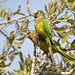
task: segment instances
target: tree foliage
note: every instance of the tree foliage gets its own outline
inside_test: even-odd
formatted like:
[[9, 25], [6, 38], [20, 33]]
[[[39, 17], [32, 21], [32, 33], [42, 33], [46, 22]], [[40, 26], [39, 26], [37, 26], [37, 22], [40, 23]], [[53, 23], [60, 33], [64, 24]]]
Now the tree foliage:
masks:
[[[0, 53], [0, 69], [1, 73], [0, 74], [9, 72], [3, 69], [8, 66], [10, 67], [11, 64], [14, 58], [18, 55], [20, 56], [20, 60], [22, 61], [19, 61], [20, 67], [20, 69], [18, 70], [13, 70], [13, 74], [15, 75], [16, 74], [25, 75], [30, 73], [32, 65], [32, 60], [29, 54], [28, 57], [23, 58], [23, 54], [17, 49], [21, 49], [22, 47], [23, 42], [24, 44], [24, 40], [26, 37], [26, 31], [29, 30], [29, 23], [32, 21], [34, 21], [34, 19], [29, 19], [26, 17], [32, 17], [34, 16], [30, 13], [27, 15], [23, 13], [19, 12], [21, 11], [21, 5], [19, 5], [17, 10], [14, 12], [11, 11], [11, 9], [9, 9], [6, 11], [1, 5], [0, 8], [0, 32], [5, 38], [6, 36], [6, 39], [4, 43], [4, 46], [2, 50], [2, 53]], [[64, 49], [62, 50], [66, 50], [64, 51], [69, 54], [74, 57], [75, 57], [75, 52], [74, 54], [75, 46], [75, 40], [74, 40], [70, 42], [70, 38], [73, 37], [75, 37], [75, 1], [73, 0], [54, 0], [56, 1], [50, 0], [50, 2], [49, 2], [47, 7], [47, 5], [43, 5], [45, 6], [44, 8], [46, 17], [49, 23], [52, 30], [52, 33], [53, 37], [57, 37], [58, 40], [56, 42], [56, 38], [55, 41], [60, 48], [62, 48]], [[58, 62], [56, 66], [60, 65], [59, 66], [60, 71], [65, 72], [63, 71], [68, 71], [74, 68], [75, 68], [75, 64], [74, 62], [67, 59], [61, 56], [61, 57], [62, 60], [60, 62], [57, 54], [56, 57], [57, 60], [56, 61]], [[8, 36], [5, 30], [7, 25], [8, 28], [11, 24], [12, 25], [16, 28], [14, 29], [7, 33], [9, 33], [9, 34]], [[48, 66], [47, 64], [45, 71], [51, 71], [55, 70], [55, 67], [51, 66], [50, 67], [51, 62]], [[17, 16], [15, 15], [19, 15], [23, 17], [20, 17], [12, 19], [13, 16]], [[5, 62], [8, 58], [10, 61], [9, 65], [8, 63], [7, 65]], [[63, 44], [65, 43], [65, 47], [63, 48], [62, 45]], [[29, 10], [28, 12], [30, 12]], [[28, 7], [27, 8], [28, 10]], [[71, 51], [72, 50], [74, 51]]]

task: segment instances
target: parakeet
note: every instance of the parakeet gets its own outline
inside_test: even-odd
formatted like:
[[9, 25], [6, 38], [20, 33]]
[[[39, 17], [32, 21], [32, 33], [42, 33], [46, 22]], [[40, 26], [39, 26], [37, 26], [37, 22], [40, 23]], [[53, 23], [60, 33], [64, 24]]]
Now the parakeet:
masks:
[[35, 21], [34, 25], [35, 27], [36, 33], [39, 32], [40, 32], [39, 37], [39, 39], [45, 40], [44, 41], [47, 46], [47, 49], [45, 50], [48, 50], [51, 56], [53, 63], [54, 61], [54, 60], [52, 52], [52, 48], [55, 48], [53, 50], [55, 51], [53, 52], [58, 52], [59, 53], [65, 57], [70, 60], [75, 60], [75, 58], [70, 56], [70, 55], [67, 54], [63, 51], [54, 43], [51, 31], [50, 27], [47, 20], [46, 20], [44, 12], [40, 10], [37, 10], [33, 12], [34, 18], [35, 16]]
[[[35, 30], [29, 30], [31, 31], [27, 31], [26, 34], [27, 35], [29, 36], [27, 36], [36, 46], [37, 43], [36, 34]], [[43, 39], [39, 39], [40, 45], [40, 49], [46, 52], [50, 52], [48, 50], [48, 48], [44, 40]]]

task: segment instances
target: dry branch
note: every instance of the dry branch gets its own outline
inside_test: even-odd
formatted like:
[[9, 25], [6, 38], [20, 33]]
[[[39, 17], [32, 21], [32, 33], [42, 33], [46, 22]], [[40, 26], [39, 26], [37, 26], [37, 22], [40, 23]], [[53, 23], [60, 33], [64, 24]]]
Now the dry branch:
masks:
[[[19, 21], [18, 20], [20, 21], [19, 22], [22, 22], [22, 20], [19, 20], [20, 18], [21, 19], [25, 18], [29, 16], [33, 16], [28, 14], [27, 15], [20, 17], [13, 19], [13, 20], [1, 22], [0, 25], [4, 24], [1, 28], [0, 26], [0, 30], [6, 26], [13, 23], [17, 22]], [[32, 20], [23, 20], [25, 21], [34, 21]]]
[[26, 4], [28, 13], [31, 14], [29, 7], [29, 2], [30, 1], [26, 0]]

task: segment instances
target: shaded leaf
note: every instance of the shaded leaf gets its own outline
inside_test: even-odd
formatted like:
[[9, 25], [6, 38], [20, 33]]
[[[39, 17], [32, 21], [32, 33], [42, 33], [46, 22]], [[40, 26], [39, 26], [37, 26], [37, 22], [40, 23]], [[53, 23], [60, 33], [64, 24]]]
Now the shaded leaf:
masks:
[[15, 37], [15, 34], [13, 33], [11, 33], [9, 39], [9, 43], [12, 44]]
[[17, 10], [17, 11], [12, 14], [15, 15], [20, 13], [20, 9]]
[[71, 44], [71, 48], [74, 49], [75, 49], [75, 40], [73, 40], [73, 42]]
[[6, 16], [6, 12], [4, 10], [3, 15], [4, 18]]
[[12, 62], [14, 58], [14, 56], [12, 55], [10, 55], [9, 58]]
[[73, 24], [74, 24], [75, 21], [72, 19], [68, 19], [67, 22]]
[[19, 63], [20, 65], [20, 69], [23, 71], [24, 68], [22, 63], [20, 61]]
[[68, 17], [68, 13], [66, 13], [64, 17], [64, 19], [68, 19], [69, 15]]
[[48, 14], [48, 10], [46, 4], [45, 6], [45, 10]]
[[10, 11], [10, 9], [8, 9], [8, 11], [6, 13], [6, 17], [9, 15]]
[[22, 47], [19, 47], [23, 44], [16, 44], [16, 48], [20, 48], [19, 49]]
[[66, 42], [69, 37], [70, 33], [69, 31], [67, 34], [66, 32], [66, 34], [62, 39], [62, 44]]
[[69, 43], [67, 43], [65, 47], [65, 48], [69, 48]]
[[59, 37], [63, 38], [64, 35], [60, 32], [58, 30], [57, 33], [59, 36]]
[[21, 51], [19, 54], [21, 62], [24, 63], [24, 61], [23, 56]]
[[8, 22], [10, 19], [9, 15], [7, 18]]
[[7, 49], [8, 49], [9, 45], [9, 43], [5, 41], [5, 43], [4, 44]]
[[74, 30], [75, 29], [75, 25], [69, 27], [70, 30]]
[[65, 26], [59, 27], [55, 26], [54, 29], [59, 31], [63, 31], [67, 29], [68, 27], [68, 25], [63, 25]]
[[2, 6], [0, 6], [0, 18], [2, 15]]
[[25, 41], [21, 40], [13, 43], [17, 44], [21, 44]]

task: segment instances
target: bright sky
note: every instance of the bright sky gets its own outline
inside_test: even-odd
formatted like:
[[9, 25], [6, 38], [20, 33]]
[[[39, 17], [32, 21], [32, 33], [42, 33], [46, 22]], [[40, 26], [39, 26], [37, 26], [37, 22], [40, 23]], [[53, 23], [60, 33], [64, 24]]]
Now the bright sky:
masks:
[[[11, 9], [12, 12], [15, 12], [17, 10], [19, 5], [21, 5], [21, 11], [22, 13], [29, 14], [27, 13], [27, 9], [26, 9], [26, 0], [7, 0], [7, 1], [5, 1], [5, 2], [0, 4], [7, 11], [8, 9]], [[50, 2], [50, 0], [29, 0], [29, 6], [32, 14], [34, 10], [37, 10], [40, 9], [40, 10], [44, 10], [44, 4], [46, 4], [47, 6], [48, 2]], [[25, 39], [25, 40], [22, 46], [22, 49], [20, 51], [22, 51], [22, 52], [24, 56], [27, 56], [28, 55], [28, 53], [31, 55], [31, 58], [33, 56], [33, 50], [34, 50], [32, 42], [29, 39]], [[20, 61], [19, 56], [16, 56], [16, 57], [10, 66], [10, 67], [6, 67], [6, 70], [12, 71], [14, 68], [15, 70], [19, 69], [19, 64], [18, 61]], [[0, 53], [2, 48], [3, 48], [3, 45], [5, 40], [5, 37], [3, 35], [0, 35]], [[14, 27], [13, 24], [7, 27], [4, 28], [7, 32], [9, 32], [14, 29]], [[30, 29], [34, 29], [33, 25], [34, 23], [32, 22], [32, 23], [31, 22], [29, 27]], [[16, 17], [19, 17], [18, 15], [16, 17], [13, 17], [12, 19], [16, 18]], [[9, 60], [6, 61], [6, 63], [9, 63]], [[71, 41], [72, 41], [73, 39]], [[9, 34], [9, 33], [8, 33]]]

